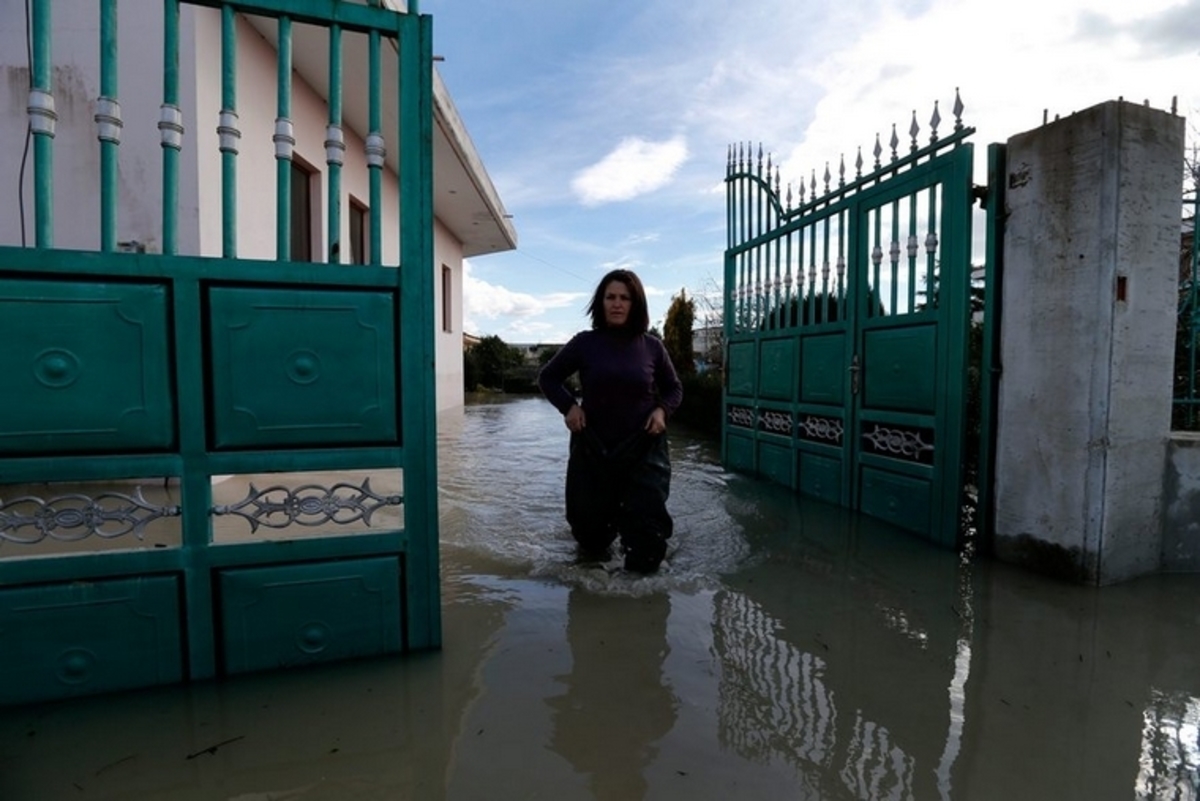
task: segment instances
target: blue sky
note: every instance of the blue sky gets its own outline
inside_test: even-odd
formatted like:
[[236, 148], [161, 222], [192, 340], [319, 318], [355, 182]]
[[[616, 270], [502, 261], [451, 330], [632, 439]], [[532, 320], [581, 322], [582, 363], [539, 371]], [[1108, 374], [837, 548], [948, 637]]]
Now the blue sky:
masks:
[[[645, 0], [635, 3], [588, 0], [421, 0], [421, 12], [432, 14], [437, 66], [518, 231], [518, 251], [467, 260], [464, 292], [465, 328], [469, 333], [499, 336], [510, 343], [561, 342], [587, 324], [583, 309], [600, 276], [615, 266], [636, 270], [647, 287], [652, 320], [659, 324], [674, 294], [683, 289], [700, 298], [719, 289], [725, 234], [723, 175], [730, 142], [760, 142], [782, 166], [784, 180], [795, 179], [872, 149], [877, 131], [887, 141], [894, 123], [903, 136], [915, 111], [925, 140], [935, 100], [939, 102], [943, 134], [950, 130], [956, 86], [965, 105], [964, 124], [976, 127], [976, 151], [1042, 124], [1044, 114], [1064, 116], [1118, 96], [1169, 111], [1174, 97], [1193, 134], [1200, 125], [1200, 0], [742, 0]], [[984, 183], [982, 160], [975, 181]]]

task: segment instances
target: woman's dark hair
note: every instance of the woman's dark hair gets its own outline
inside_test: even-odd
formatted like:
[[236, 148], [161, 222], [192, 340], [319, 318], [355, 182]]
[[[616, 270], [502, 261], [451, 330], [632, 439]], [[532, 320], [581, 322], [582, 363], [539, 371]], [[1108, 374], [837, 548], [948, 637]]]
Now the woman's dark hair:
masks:
[[607, 286], [614, 281], [620, 282], [626, 286], [631, 296], [631, 309], [625, 323], [620, 330], [633, 334], [643, 334], [648, 331], [650, 322], [645, 290], [640, 280], [634, 272], [624, 269], [615, 269], [606, 274], [600, 281], [585, 311], [591, 316], [593, 330], [600, 330], [606, 328], [604, 308], [604, 297]]

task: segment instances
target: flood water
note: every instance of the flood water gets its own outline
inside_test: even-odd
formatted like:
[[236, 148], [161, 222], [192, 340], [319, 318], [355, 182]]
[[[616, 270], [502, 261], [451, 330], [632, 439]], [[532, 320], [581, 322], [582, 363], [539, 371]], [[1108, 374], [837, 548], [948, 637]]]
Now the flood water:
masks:
[[226, 799], [234, 801], [425, 799], [1138, 799], [1196, 799], [1200, 794], [1200, 576], [1160, 576], [1100, 590], [1070, 586], [935, 548], [872, 521], [722, 470], [716, 444], [672, 430], [674, 541], [663, 569], [653, 577], [633, 577], [611, 566], [578, 566], [561, 508], [567, 434], [556, 411], [539, 398], [469, 404], [439, 419], [444, 646], [442, 651], [0, 711], [0, 800], [5, 801], [76, 799]]

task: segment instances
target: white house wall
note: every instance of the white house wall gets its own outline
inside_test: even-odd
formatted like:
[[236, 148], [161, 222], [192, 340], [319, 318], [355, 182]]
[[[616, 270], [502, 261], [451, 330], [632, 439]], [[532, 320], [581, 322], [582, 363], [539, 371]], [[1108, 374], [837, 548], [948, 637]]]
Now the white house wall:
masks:
[[[53, 4], [52, 87], [58, 119], [53, 152], [54, 246], [92, 251], [100, 246], [100, 150], [94, 119], [99, 86], [99, 4], [90, 1]], [[163, 3], [145, 2], [138, 5], [138, 13], [124, 13], [119, 24], [119, 92], [123, 121], [118, 187], [117, 241], [155, 251], [161, 250], [161, 145], [157, 127], [162, 96], [162, 47], [145, 47], [146, 41], [161, 42]], [[0, 207], [0, 245], [32, 245], [34, 227], [32, 142], [24, 153], [29, 85], [24, 0], [0, 0], [0, 131], [4, 155], [0, 162], [0, 185], [8, 198]], [[186, 136], [180, 172], [179, 243], [196, 242], [195, 147], [188, 147]], [[183, 70], [180, 99], [185, 109], [193, 103], [194, 87]], [[193, 43], [186, 38], [181, 41], [181, 64], [194, 62]], [[16, 202], [18, 186], [24, 206], [25, 230], [22, 238], [20, 208]], [[195, 132], [195, 119], [185, 119], [189, 137]]]
[[[435, 339], [436, 343], [437, 407], [439, 411], [463, 405], [464, 399], [463, 336], [463, 294], [462, 245], [444, 225], [435, 221], [434, 239], [435, 266], [439, 274], [434, 283], [437, 325]], [[443, 285], [440, 275], [443, 266], [450, 269], [451, 294], [449, 331], [444, 330], [442, 318], [444, 306]]]

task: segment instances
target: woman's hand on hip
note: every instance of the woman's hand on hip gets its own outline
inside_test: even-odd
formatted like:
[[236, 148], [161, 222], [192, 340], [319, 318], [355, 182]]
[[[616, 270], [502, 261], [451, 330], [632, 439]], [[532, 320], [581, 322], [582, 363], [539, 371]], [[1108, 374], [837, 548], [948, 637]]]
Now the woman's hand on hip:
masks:
[[577, 433], [586, 427], [586, 416], [583, 409], [578, 405], [573, 405], [564, 418], [566, 427], [573, 433]]
[[645, 425], [645, 430], [652, 435], [662, 434], [666, 429], [666, 418], [665, 411], [660, 407], [656, 407], [651, 413], [648, 418]]

